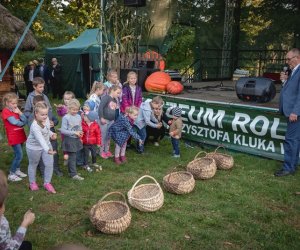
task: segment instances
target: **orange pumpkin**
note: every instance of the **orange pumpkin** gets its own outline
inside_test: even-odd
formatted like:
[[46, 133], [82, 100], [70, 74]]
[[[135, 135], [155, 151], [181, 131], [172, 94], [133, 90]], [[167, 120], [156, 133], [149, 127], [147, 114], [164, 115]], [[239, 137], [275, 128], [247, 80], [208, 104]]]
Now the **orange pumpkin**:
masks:
[[166, 90], [167, 84], [171, 81], [171, 77], [167, 73], [163, 72], [154, 72], [146, 79], [145, 86], [146, 90], [150, 92], [165, 93], [167, 89]]
[[183, 86], [180, 82], [176, 81], [170, 81], [167, 85], [167, 92], [171, 94], [175, 94], [173, 95], [179, 94], [183, 91], [184, 87]]

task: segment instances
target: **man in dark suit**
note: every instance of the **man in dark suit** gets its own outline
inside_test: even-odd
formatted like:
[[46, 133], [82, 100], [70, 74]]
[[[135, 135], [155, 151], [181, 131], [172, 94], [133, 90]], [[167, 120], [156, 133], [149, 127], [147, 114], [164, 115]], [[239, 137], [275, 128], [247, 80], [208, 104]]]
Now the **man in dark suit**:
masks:
[[51, 62], [52, 62], [51, 76], [50, 79], [51, 87], [53, 91], [53, 98], [57, 98], [57, 97], [61, 99], [63, 95], [62, 76], [62, 68], [60, 64], [58, 62], [56, 58], [52, 58]]
[[283, 87], [280, 94], [280, 104], [279, 109], [280, 113], [286, 117], [287, 121], [287, 129], [285, 137], [284, 146], [284, 161], [281, 169], [275, 172], [275, 176], [279, 177], [294, 174], [297, 168], [298, 164], [299, 155], [300, 147], [300, 50], [293, 47], [286, 55], [286, 61], [289, 66], [292, 72], [287, 76], [286, 72], [281, 72], [281, 79], [283, 82]]
[[39, 63], [37, 67], [37, 71], [39, 75], [38, 76], [42, 77], [45, 82], [45, 86], [44, 93], [45, 94], [47, 95], [50, 91], [50, 82], [49, 77], [50, 79], [50, 74], [49, 69], [47, 65], [45, 65], [44, 60], [45, 59], [42, 58], [38, 59], [38, 63]]

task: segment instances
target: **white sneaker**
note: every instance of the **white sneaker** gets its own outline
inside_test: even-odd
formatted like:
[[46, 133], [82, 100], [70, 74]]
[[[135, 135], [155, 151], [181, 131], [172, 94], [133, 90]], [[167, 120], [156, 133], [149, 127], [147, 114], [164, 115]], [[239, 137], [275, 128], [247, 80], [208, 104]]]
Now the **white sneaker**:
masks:
[[13, 173], [12, 173], [8, 175], [8, 180], [14, 182], [21, 181], [22, 179], [20, 177]]
[[158, 142], [154, 142], [154, 146], [157, 146], [158, 148], [159, 144]]
[[20, 169], [17, 169], [15, 173], [17, 176], [22, 178], [27, 177], [27, 174], [23, 173]]
[[87, 165], [83, 166], [84, 169], [89, 172], [93, 172], [93, 169], [91, 168]]
[[85, 179], [84, 178], [78, 175], [76, 175], [72, 177], [73, 180], [77, 180], [81, 181]]
[[96, 163], [94, 163], [93, 166], [94, 167], [100, 170], [102, 170], [102, 166]]

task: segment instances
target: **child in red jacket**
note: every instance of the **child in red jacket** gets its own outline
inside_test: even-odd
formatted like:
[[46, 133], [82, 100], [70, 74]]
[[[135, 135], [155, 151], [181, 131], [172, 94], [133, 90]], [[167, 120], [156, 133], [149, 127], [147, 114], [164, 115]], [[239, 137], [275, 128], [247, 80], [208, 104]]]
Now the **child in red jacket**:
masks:
[[26, 116], [22, 113], [18, 107], [18, 96], [14, 93], [8, 93], [3, 96], [3, 104], [4, 108], [1, 115], [5, 128], [9, 146], [12, 146], [14, 153], [14, 158], [10, 168], [10, 173], [8, 176], [8, 180], [13, 182], [22, 180], [22, 178], [28, 176], [20, 170], [20, 165], [23, 157], [22, 144], [27, 140], [26, 135], [23, 127], [27, 122]]
[[98, 114], [94, 111], [87, 111], [87, 112], [83, 114], [82, 127], [83, 133], [82, 142], [83, 140], [84, 158], [84, 169], [88, 171], [88, 172], [92, 172], [92, 168], [88, 165], [89, 152], [91, 152], [92, 160], [92, 166], [93, 166], [100, 169], [101, 171], [101, 166], [96, 163], [97, 147], [101, 147], [101, 133], [100, 128], [98, 124]]

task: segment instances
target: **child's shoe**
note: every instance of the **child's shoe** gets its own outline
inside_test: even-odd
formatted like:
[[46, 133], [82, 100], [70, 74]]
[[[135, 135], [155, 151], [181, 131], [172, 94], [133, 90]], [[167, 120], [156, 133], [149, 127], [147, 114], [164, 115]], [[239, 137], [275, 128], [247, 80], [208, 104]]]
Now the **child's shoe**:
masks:
[[122, 163], [126, 163], [127, 161], [127, 160], [126, 156], [120, 156], [120, 160]]
[[84, 168], [82, 169], [84, 169], [89, 172], [93, 172], [93, 169], [88, 166], [90, 165], [86, 165], [82, 167]]
[[51, 183], [46, 183], [45, 185], [44, 183], [44, 188], [49, 192], [55, 194], [56, 192], [54, 188]]
[[180, 155], [174, 154], [173, 153], [173, 157], [176, 158], [180, 158]]
[[57, 169], [55, 169], [54, 172], [56, 176], [61, 177], [63, 176], [63, 172], [61, 170]]
[[22, 178], [27, 177], [27, 174], [23, 173], [20, 169], [17, 169], [15, 173], [17, 176]]
[[39, 188], [36, 182], [32, 182], [34, 183], [30, 183], [29, 188], [31, 191], [35, 191], [39, 190]]
[[106, 154], [107, 158], [109, 158], [113, 157], [113, 155], [109, 150]]
[[98, 163], [94, 163], [93, 166], [94, 167], [98, 169], [98, 170], [102, 170], [102, 166], [97, 164]]
[[114, 160], [115, 164], [119, 165], [122, 164], [122, 163], [119, 157], [115, 157]]
[[8, 180], [14, 182], [21, 181], [22, 179], [14, 173], [10, 173], [8, 176]]
[[108, 158], [107, 153], [103, 152], [99, 155], [104, 159], [107, 159]]
[[84, 178], [78, 175], [76, 175], [72, 177], [73, 180], [77, 180], [81, 181], [85, 179]]
[[158, 147], [159, 145], [159, 143], [158, 142], [154, 142], [154, 146]]

